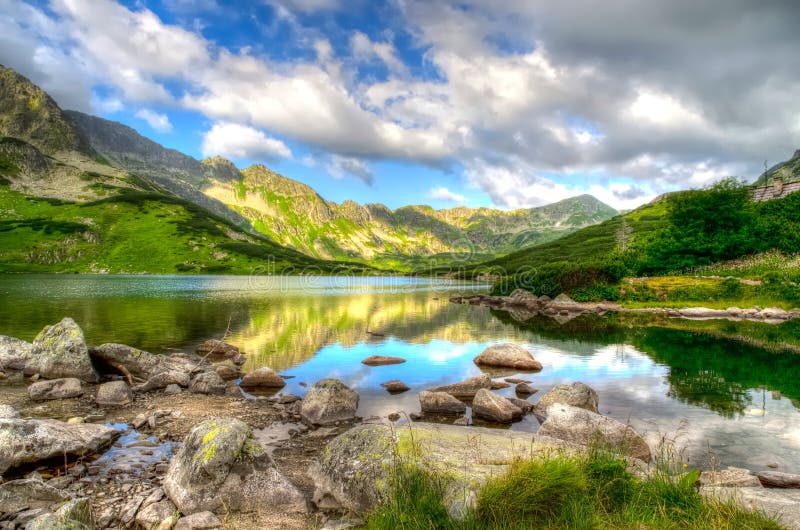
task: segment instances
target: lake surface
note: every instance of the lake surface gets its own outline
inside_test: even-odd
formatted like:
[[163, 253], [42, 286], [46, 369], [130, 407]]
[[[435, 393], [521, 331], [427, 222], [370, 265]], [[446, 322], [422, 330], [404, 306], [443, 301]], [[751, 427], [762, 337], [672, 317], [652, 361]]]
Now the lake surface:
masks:
[[[481, 373], [471, 360], [487, 346], [499, 342], [515, 342], [528, 347], [545, 368], [539, 374], [521, 374], [542, 391], [529, 399], [534, 403], [544, 391], [561, 382], [583, 381], [599, 391], [601, 412], [624, 422], [628, 421], [653, 443], [662, 436], [675, 437], [691, 464], [707, 468], [716, 462], [758, 470], [777, 462], [781, 471], [800, 472], [800, 354], [768, 350], [704, 333], [675, 328], [668, 322], [630, 322], [614, 317], [583, 317], [561, 324], [549, 318], [537, 318], [520, 325], [506, 314], [479, 307], [451, 304], [447, 299], [457, 293], [485, 290], [486, 286], [448, 281], [396, 277], [376, 278], [35, 275], [0, 275], [0, 334], [31, 340], [42, 327], [69, 315], [81, 325], [90, 343], [121, 342], [157, 353], [192, 349], [207, 338], [224, 338], [248, 354], [247, 370], [267, 365], [290, 377], [284, 391], [302, 395], [308, 385], [324, 377], [337, 377], [362, 394], [359, 413], [364, 416], [419, 411], [418, 391]], [[372, 354], [405, 357], [405, 364], [367, 368], [360, 360]], [[390, 379], [401, 379], [413, 389], [401, 395], [388, 395], [379, 384]], [[766, 335], [794, 334], [798, 326], [790, 323], [766, 330]], [[530, 415], [511, 429], [536, 431], [539, 423]], [[497, 392], [513, 396], [513, 387]], [[736, 323], [725, 323], [736, 334]]]

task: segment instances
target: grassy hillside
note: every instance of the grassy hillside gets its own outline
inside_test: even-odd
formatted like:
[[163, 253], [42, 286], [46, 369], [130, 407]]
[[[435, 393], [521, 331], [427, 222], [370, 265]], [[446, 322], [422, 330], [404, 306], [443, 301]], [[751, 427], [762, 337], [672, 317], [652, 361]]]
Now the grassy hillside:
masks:
[[360, 272], [366, 269], [361, 266], [352, 266], [317, 260], [267, 241], [257, 239], [221, 218], [216, 217], [192, 203], [155, 192], [108, 189], [109, 197], [83, 203], [31, 197], [12, 190], [6, 185], [0, 185], [0, 272], [98, 272], [121, 273], [201, 273], [230, 274], [301, 273], [306, 268], [326, 272], [350, 270]]

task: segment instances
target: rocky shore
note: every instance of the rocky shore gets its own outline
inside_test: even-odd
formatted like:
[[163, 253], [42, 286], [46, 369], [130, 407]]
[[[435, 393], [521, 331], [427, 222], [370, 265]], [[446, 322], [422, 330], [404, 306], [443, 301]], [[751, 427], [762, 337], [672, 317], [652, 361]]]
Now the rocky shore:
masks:
[[521, 289], [517, 289], [509, 296], [497, 296], [478, 294], [450, 297], [451, 302], [460, 304], [481, 305], [509, 312], [515, 320], [524, 321], [539, 315], [550, 317], [563, 322], [581, 315], [604, 315], [611, 312], [644, 313], [664, 315], [675, 318], [749, 320], [771, 323], [779, 323], [800, 317], [800, 311], [787, 311], [777, 307], [765, 308], [756, 307], [746, 308], [730, 307], [726, 309], [712, 309], [703, 307], [675, 308], [627, 308], [615, 303], [605, 302], [579, 303], [562, 293], [554, 298], [544, 295], [540, 297]]
[[[541, 394], [523, 374], [534, 374], [543, 367], [526, 348], [510, 344], [490, 346], [473, 360], [486, 373], [419, 393], [420, 413], [357, 418], [360, 395], [335, 378], [310, 382], [304, 397], [283, 393], [284, 377], [267, 367], [243, 374], [246, 353], [220, 340], [209, 340], [192, 353], [154, 354], [121, 344], [88, 345], [78, 324], [67, 318], [43, 330], [32, 343], [0, 336], [0, 529], [129, 528], [198, 530], [216, 528], [354, 528], [380, 498], [390, 464], [411, 455], [447, 472], [448, 510], [456, 516], [470, 507], [478, 487], [519, 458], [579, 452], [598, 439], [625, 455], [636, 473], [649, 473], [654, 450], [634, 428], [598, 413], [599, 396], [591, 387], [579, 382], [559, 385]], [[800, 528], [800, 477], [772, 470], [755, 474], [746, 470], [728, 469], [703, 473], [698, 486], [709, 495], [733, 497], [780, 517], [786, 526]], [[488, 428], [518, 421], [531, 413], [542, 423], [536, 434]], [[365, 364], [402, 363], [400, 358], [367, 358]], [[506, 398], [493, 391], [513, 385], [517, 398]], [[386, 381], [398, 393], [409, 389], [400, 380]]]

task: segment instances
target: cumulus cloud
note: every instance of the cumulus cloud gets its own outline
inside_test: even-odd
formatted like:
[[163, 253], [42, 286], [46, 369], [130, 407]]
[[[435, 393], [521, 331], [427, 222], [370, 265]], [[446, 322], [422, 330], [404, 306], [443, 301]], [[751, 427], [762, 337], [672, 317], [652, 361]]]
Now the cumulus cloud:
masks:
[[451, 202], [462, 203], [466, 202], [466, 197], [460, 194], [453, 192], [447, 188], [443, 186], [436, 186], [428, 192], [427, 196], [432, 199], [441, 200]]
[[278, 158], [292, 158], [292, 153], [290, 149], [284, 142], [268, 136], [263, 132], [254, 128], [233, 123], [215, 123], [210, 130], [205, 133], [201, 148], [203, 155], [208, 157], [219, 155], [233, 158], [263, 160], [270, 160]]
[[[147, 122], [151, 128], [159, 132], [170, 132], [172, 129], [172, 125], [167, 115], [156, 112], [150, 109], [140, 109], [135, 114], [135, 116]], [[111, 102], [112, 108], [115, 105]]]
[[[17, 0], [0, 0], [0, 61], [19, 70], [47, 89], [64, 105], [84, 109], [90, 106], [92, 84], [108, 85], [123, 102], [194, 109], [218, 123], [237, 124], [295, 140], [321, 154], [332, 176], [352, 174], [370, 183], [373, 176], [364, 160], [398, 159], [436, 166], [464, 166], [465, 180], [489, 194], [495, 204], [506, 207], [529, 206], [593, 189], [616, 205], [633, 205], [661, 192], [706, 183], [729, 174], [755, 177], [765, 160], [783, 160], [800, 145], [800, 72], [796, 67], [798, 4], [794, 2], [755, 3], [744, 0], [653, 2], [606, 0], [600, 10], [592, 0], [553, 2], [546, 0], [405, 0], [387, 6], [392, 26], [411, 36], [414, 44], [399, 54], [390, 32], [371, 37], [360, 31], [350, 31], [348, 49], [332, 46], [323, 32], [342, 35], [344, 29], [324, 25], [304, 34], [299, 14], [330, 12], [348, 5], [336, 0], [269, 0], [281, 20], [288, 20], [304, 53], [285, 59], [268, 59], [249, 50], [231, 50], [192, 31], [168, 23], [146, 8], [128, 8], [112, 0], [53, 0], [47, 12]], [[391, 74], [385, 79], [360, 78], [354, 65], [375, 61], [385, 64]], [[410, 69], [402, 59], [415, 52], [423, 68]]]

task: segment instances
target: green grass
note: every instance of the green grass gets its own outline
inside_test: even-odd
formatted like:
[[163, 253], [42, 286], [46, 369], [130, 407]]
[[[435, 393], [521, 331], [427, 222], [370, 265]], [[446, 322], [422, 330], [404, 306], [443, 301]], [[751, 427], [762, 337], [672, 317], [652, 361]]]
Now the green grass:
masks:
[[6, 188], [0, 188], [0, 211], [4, 212], [4, 219], [0, 223], [0, 272], [87, 272], [136, 273], [226, 273], [233, 274], [300, 273], [309, 268], [318, 272], [369, 272], [369, 268], [359, 265], [350, 265], [314, 259], [266, 240], [246, 234], [232, 224], [187, 201], [154, 192], [127, 191], [85, 204], [29, 197]]
[[687, 471], [667, 458], [659, 462], [654, 471], [642, 479], [631, 473], [625, 460], [605, 450], [593, 447], [586, 454], [577, 456], [555, 456], [550, 458], [516, 462], [502, 475], [489, 481], [479, 489], [474, 508], [461, 519], [454, 519], [447, 514], [443, 481], [433, 472], [407, 464], [394, 468], [388, 490], [381, 503], [366, 519], [366, 528], [372, 530], [409, 530], [448, 529], [479, 530], [500, 529], [517, 530], [541, 528], [554, 529], [625, 529], [636, 528], [659, 529], [781, 529], [779, 524], [761, 513], [749, 510], [735, 504], [701, 496], [695, 486], [700, 471]]

